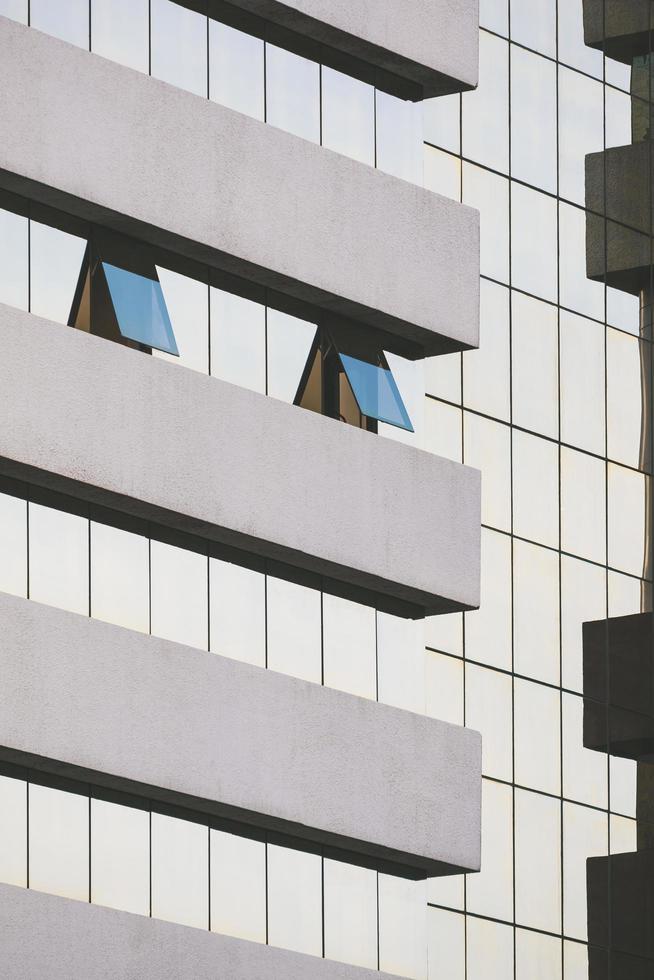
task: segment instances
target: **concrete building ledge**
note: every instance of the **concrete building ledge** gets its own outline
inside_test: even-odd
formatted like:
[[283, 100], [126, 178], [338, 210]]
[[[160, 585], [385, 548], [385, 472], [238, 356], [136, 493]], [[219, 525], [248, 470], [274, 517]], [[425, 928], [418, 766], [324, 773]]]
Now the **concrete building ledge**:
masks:
[[654, 28], [654, 5], [651, 0], [583, 0], [584, 10], [584, 24], [585, 44], [604, 51], [606, 55], [627, 64], [631, 63], [634, 57], [648, 54], [651, 49], [651, 32]]
[[298, 845], [317, 845], [343, 859], [414, 879], [480, 869], [481, 739], [477, 732], [260, 668], [0, 593], [3, 707], [0, 717], [0, 758], [4, 761], [71, 778], [292, 837]]
[[235, 6], [359, 59], [413, 84], [419, 89], [414, 98], [428, 98], [474, 88], [478, 81], [478, 52], [479, 0], [414, 0], [320, 0], [232, 0]]
[[400, 980], [391, 975], [140, 916], [0, 884], [0, 948], [2, 952], [2, 974], [8, 980], [150, 980], [304, 980], [310, 977], [319, 980]]
[[286, 403], [5, 306], [0, 306], [0, 418], [0, 474], [21, 480], [310, 571], [350, 587], [367, 590], [380, 607], [412, 617], [479, 606], [480, 563], [480, 475], [478, 471]]
[[52, 206], [280, 292], [332, 314], [385, 330], [384, 348], [415, 358], [479, 345], [479, 214], [474, 210], [273, 127], [0, 17], [0, 133], [0, 187]]

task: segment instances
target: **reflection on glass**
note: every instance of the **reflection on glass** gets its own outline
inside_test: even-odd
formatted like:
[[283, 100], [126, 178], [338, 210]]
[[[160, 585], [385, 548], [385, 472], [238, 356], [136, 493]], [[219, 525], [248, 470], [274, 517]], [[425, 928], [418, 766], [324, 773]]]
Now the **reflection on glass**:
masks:
[[325, 958], [373, 969], [377, 969], [377, 874], [372, 870], [326, 859], [324, 863], [324, 900]]
[[327, 686], [372, 699], [376, 698], [376, 631], [375, 612], [373, 608], [325, 593], [323, 601], [324, 682]]
[[508, 42], [481, 31], [480, 38], [479, 86], [476, 91], [464, 93], [462, 100], [462, 118], [463, 156], [485, 166], [506, 174], [509, 168], [508, 138], [509, 124], [509, 75]]
[[266, 389], [266, 311], [263, 305], [222, 290], [212, 287], [210, 291], [211, 317], [211, 374], [231, 383], [264, 393]]
[[588, 857], [608, 855], [608, 814], [573, 803], [563, 802], [563, 881], [564, 885], [563, 900], [564, 914], [563, 929], [564, 935], [574, 939], [587, 941], [588, 911], [588, 903], [586, 881], [586, 866]]
[[[470, 912], [511, 922], [513, 907], [513, 793], [511, 787], [485, 779], [482, 783], [482, 847], [484, 858], [481, 873], [467, 877], [467, 907]], [[489, 976], [504, 976], [500, 973]]]
[[609, 328], [606, 333], [607, 381], [607, 430], [608, 456], [613, 460], [635, 468], [644, 468], [641, 463], [649, 458], [648, 446], [644, 445], [646, 438], [643, 423], [643, 399], [650, 374], [649, 343]]
[[556, 0], [531, 0], [529, 5], [513, 4], [510, 14], [511, 20], [511, 39], [524, 46], [541, 52], [552, 57], [556, 57], [556, 35], [557, 5]]
[[[516, 976], [521, 980], [538, 980], [542, 977], [546, 977], [550, 980], [561, 980], [562, 960], [560, 939], [528, 930], [518, 929], [516, 933]], [[588, 980], [588, 976], [584, 974], [584, 980]], [[566, 972], [566, 978], [570, 975]]]
[[559, 483], [558, 448], [556, 444], [514, 429], [513, 436], [514, 525], [514, 534], [553, 547], [558, 547], [559, 531]]
[[317, 590], [268, 575], [267, 587], [268, 666], [274, 670], [319, 683], [321, 679], [321, 593]]
[[510, 311], [509, 290], [502, 286], [482, 279], [480, 294], [480, 344], [478, 350], [468, 351], [463, 355], [463, 394], [466, 407], [505, 421], [510, 419], [510, 353], [509, 330]]
[[561, 805], [560, 800], [516, 788], [515, 793], [515, 910], [516, 922], [520, 925], [555, 933], [560, 931], [561, 923]]
[[557, 146], [556, 133], [557, 111], [557, 72], [555, 63], [512, 44], [511, 51], [511, 172], [513, 177], [555, 194], [557, 186]]
[[360, 410], [363, 415], [413, 432], [414, 430], [394, 379], [389, 368], [373, 364], [345, 354], [340, 354], [341, 361]]
[[[156, 270], [160, 280], [164, 304], [167, 309], [179, 352], [179, 363], [202, 373], [208, 374], [209, 345], [208, 326], [209, 300], [207, 284], [158, 266]], [[156, 354], [167, 360], [172, 359], [170, 354]]]
[[0, 775], [0, 882], [23, 887], [27, 885], [27, 799], [26, 782]]
[[215, 653], [260, 666], [265, 666], [265, 652], [266, 648], [265, 577], [263, 573], [228, 562], [210, 558], [210, 648]]
[[465, 683], [465, 711], [466, 725], [482, 733], [482, 771], [484, 775], [511, 782], [513, 766], [512, 757], [512, 684], [510, 675], [466, 662]]
[[24, 24], [28, 23], [28, 0], [0, 0], [0, 16], [4, 16]]
[[432, 717], [454, 724], [463, 725], [464, 719], [463, 691], [464, 687], [464, 666], [462, 660], [456, 657], [448, 656], [428, 650], [425, 655], [425, 693], [426, 701], [425, 712]]
[[563, 794], [566, 798], [597, 807], [608, 808], [608, 757], [603, 753], [584, 748], [583, 733], [583, 698], [564, 692], [562, 698], [563, 744]]
[[379, 907], [379, 970], [421, 980], [426, 976], [426, 933], [427, 927], [425, 882], [405, 880], [379, 873], [378, 881]]
[[149, 65], [149, 0], [92, 0], [91, 15], [91, 50], [100, 55], [131, 68], [147, 73]]
[[560, 290], [560, 301], [561, 305], [581, 314], [600, 320], [604, 319], [604, 285], [589, 279], [586, 274], [586, 218], [584, 210], [561, 202], [559, 206]]
[[151, 631], [153, 635], [206, 650], [208, 637], [207, 561], [206, 557], [184, 549], [152, 540], [151, 545]]
[[372, 86], [327, 67], [322, 67], [322, 141], [324, 146], [372, 166], [375, 162], [375, 92]]
[[560, 61], [570, 66], [601, 79], [603, 74], [603, 57], [601, 52], [586, 45], [584, 37], [583, 14], [583, 4], [559, 2], [558, 7], [558, 41], [559, 47], [558, 56]]
[[559, 176], [560, 196], [579, 205], [585, 205], [585, 158], [587, 154], [604, 149], [604, 110], [603, 87], [599, 82], [561, 66], [559, 72]]
[[466, 653], [468, 658], [511, 671], [511, 540], [505, 535], [482, 528], [481, 551], [481, 602], [479, 611], [465, 613]]
[[399, 178], [421, 185], [423, 181], [423, 155], [422, 108], [420, 104], [403, 100], [377, 90], [376, 95], [376, 159], [378, 168]]
[[545, 685], [515, 678], [514, 690], [515, 783], [553, 795], [559, 795], [561, 787], [560, 738], [560, 696], [558, 691]]
[[185, 925], [206, 929], [208, 925], [208, 827], [156, 813], [151, 814], [151, 868], [152, 916]]
[[91, 615], [96, 618], [142, 632], [149, 632], [149, 542], [146, 537], [91, 521]]
[[32, 27], [86, 49], [89, 47], [89, 0], [59, 0], [55, 3], [50, 0], [30, 0], [30, 23]]
[[320, 142], [320, 66], [314, 62], [269, 43], [266, 46], [266, 118], [269, 123], [305, 139], [316, 143]]
[[582, 623], [606, 618], [606, 571], [601, 567], [563, 555], [561, 561], [561, 631], [562, 653], [562, 686], [568, 689], [583, 692]]
[[95, 799], [91, 799], [91, 899], [93, 903], [142, 915], [149, 915], [150, 863], [149, 859], [150, 839], [150, 817], [147, 811]]
[[88, 616], [89, 608], [88, 545], [89, 524], [87, 519], [37, 504], [29, 503], [29, 597], [33, 600]]
[[561, 422], [561, 440], [600, 455], [604, 454], [605, 424], [604, 395], [605, 377], [604, 329], [603, 325], [561, 310], [560, 321]]
[[106, 278], [121, 336], [153, 348], [177, 355], [179, 354], [167, 308], [159, 282], [103, 262], [102, 267]]
[[27, 503], [23, 500], [0, 492], [0, 591], [23, 597], [27, 597]]
[[28, 218], [0, 208], [0, 302], [25, 310], [28, 308]]
[[264, 41], [211, 18], [209, 22], [209, 97], [214, 101], [260, 120], [264, 120]]
[[[557, 301], [557, 211], [555, 199], [537, 191], [514, 182], [511, 187], [512, 206], [511, 217], [512, 245], [512, 284], [523, 291], [553, 302]], [[538, 236], [533, 233], [534, 227], [538, 227]]]
[[517, 673], [553, 684], [559, 684], [559, 561], [557, 553], [516, 539], [514, 545], [514, 668]]
[[522, 427], [554, 438], [558, 437], [558, 320], [556, 307], [514, 292], [512, 298], [513, 423]]
[[211, 922], [210, 927], [212, 931], [260, 943], [266, 943], [266, 846], [263, 842], [240, 837], [212, 829], [210, 833], [211, 885]]
[[561, 546], [564, 551], [604, 564], [606, 556], [606, 471], [604, 462], [586, 454], [562, 446], [561, 456]]
[[613, 568], [639, 577], [643, 575], [645, 559], [647, 486], [650, 478], [626, 468], [608, 463], [608, 525], [609, 565]]
[[467, 980], [484, 980], [489, 977], [509, 977], [513, 975], [514, 946], [513, 929], [505, 924], [487, 921], [482, 919], [471, 918], [467, 924], [466, 944], [467, 948]]
[[316, 325], [285, 313], [269, 308], [267, 312], [267, 393], [271, 396], [292, 403], [295, 399], [316, 332]]
[[199, 95], [207, 96], [207, 18], [170, 0], [151, 0], [151, 73], [155, 77]]
[[511, 436], [509, 427], [469, 412], [464, 412], [464, 435], [465, 463], [483, 471], [482, 489], [482, 523], [509, 532], [511, 523], [510, 495], [511, 477]]
[[64, 324], [68, 323], [87, 243], [83, 239], [45, 224], [32, 220], [30, 224], [30, 308], [32, 313]]
[[89, 799], [83, 796], [30, 783], [29, 790], [29, 882], [32, 889], [83, 901], [89, 901]]
[[317, 855], [292, 850], [275, 845], [268, 845], [267, 883], [268, 887], [268, 942], [273, 945], [317, 956], [322, 956], [322, 859]]
[[[509, 282], [509, 181], [503, 177], [469, 163], [463, 163], [462, 198], [463, 202], [479, 210], [481, 215], [480, 236], [480, 267], [482, 275], [504, 283]], [[506, 390], [501, 385], [497, 385], [499, 392], [498, 397], [506, 397]]]

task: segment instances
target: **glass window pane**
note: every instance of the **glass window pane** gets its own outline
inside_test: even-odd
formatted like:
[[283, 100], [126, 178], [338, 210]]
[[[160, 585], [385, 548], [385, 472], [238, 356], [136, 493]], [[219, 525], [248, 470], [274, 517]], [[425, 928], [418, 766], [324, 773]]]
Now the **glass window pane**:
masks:
[[29, 790], [29, 884], [33, 889], [87, 902], [89, 898], [89, 801], [88, 797], [30, 783]]
[[561, 980], [562, 961], [561, 940], [557, 938], [526, 930], [518, 929], [516, 933], [516, 980]]
[[[438, 877], [427, 880], [427, 901], [431, 904], [454, 909], [464, 910], [464, 875], [451, 875]], [[428, 929], [429, 927], [429, 909], [428, 911]], [[431, 961], [431, 953], [427, 952]]]
[[317, 956], [322, 956], [322, 860], [320, 856], [268, 844], [268, 942], [273, 945]]
[[513, 977], [513, 929], [506, 925], [481, 919], [469, 918], [467, 925], [467, 967], [466, 980], [486, 980], [490, 977]]
[[265, 666], [266, 627], [265, 618], [265, 578], [264, 573], [211, 557], [209, 561], [210, 579], [210, 648], [213, 652], [255, 665]]
[[153, 540], [151, 544], [151, 631], [153, 635], [206, 650], [208, 637], [208, 583], [207, 558], [194, 552]]
[[0, 302], [25, 310], [28, 310], [28, 218], [0, 208]]
[[102, 266], [108, 285], [118, 325], [122, 336], [140, 343], [175, 355], [179, 353], [163, 293], [159, 282], [103, 262]]
[[85, 240], [50, 226], [32, 220], [30, 224], [30, 260], [31, 264], [30, 277], [30, 308], [32, 313], [64, 324], [68, 322], [87, 244]]
[[204, 929], [208, 928], [208, 828], [202, 825], [152, 812], [151, 819], [151, 886], [152, 916], [158, 918]]
[[267, 587], [268, 668], [319, 683], [321, 678], [321, 594], [318, 590], [270, 576], [267, 576]]
[[406, 619], [378, 611], [377, 616], [378, 697], [380, 702], [424, 714], [425, 706], [425, 665], [424, 624], [420, 621]]
[[482, 470], [482, 523], [509, 532], [511, 526], [510, 497], [511, 479], [511, 439], [509, 427], [482, 417], [466, 412], [464, 416], [464, 463]]
[[586, 219], [584, 210], [561, 202], [559, 208], [560, 288], [560, 304], [574, 311], [598, 320], [604, 320], [604, 287], [602, 283], [592, 281], [586, 277]]
[[151, 0], [151, 75], [201, 96], [207, 96], [207, 17], [169, 0]]
[[563, 794], [566, 798], [590, 805], [604, 808], [608, 808], [608, 757], [603, 753], [584, 748], [583, 729], [583, 699], [573, 694], [563, 693], [562, 699], [563, 732]]
[[563, 550], [599, 563], [604, 563], [606, 556], [606, 470], [604, 461], [562, 446], [560, 459], [561, 469], [561, 546]]
[[0, 882], [23, 887], [27, 885], [27, 784], [22, 780], [0, 776]]
[[0, 492], [0, 591], [23, 597], [27, 597], [27, 501]]
[[608, 463], [608, 489], [609, 505], [608, 516], [609, 566], [638, 577], [643, 575], [646, 552], [646, 540], [647, 490], [649, 478], [644, 475], [614, 464]]
[[150, 915], [150, 814], [143, 810], [94, 799], [91, 802], [91, 899], [93, 903], [142, 915]]
[[585, 158], [587, 154], [604, 150], [604, 109], [603, 88], [600, 83], [581, 74], [561, 66], [559, 72], [559, 176], [560, 196], [580, 205], [585, 205]]
[[482, 771], [484, 775], [512, 782], [513, 763], [512, 758], [512, 681], [510, 676], [504, 673], [472, 664], [466, 662], [465, 711], [466, 724], [473, 729], [480, 731], [482, 735]]
[[28, 23], [28, 0], [0, 0], [0, 15], [10, 18], [24, 24]]
[[268, 308], [267, 313], [267, 391], [270, 396], [292, 403], [295, 399], [316, 332], [316, 325], [293, 316]]
[[583, 5], [565, 0], [559, 0], [558, 7], [558, 29], [559, 57], [560, 61], [573, 67], [601, 79], [603, 72], [603, 58], [600, 51], [589, 47], [585, 44], [583, 22]]
[[87, 519], [37, 504], [29, 503], [29, 597], [33, 600], [88, 616], [89, 608], [88, 552], [89, 523]]
[[424, 138], [426, 142], [459, 155], [461, 146], [460, 127], [461, 98], [459, 94], [449, 95], [426, 100], [422, 103], [423, 107], [423, 116]]
[[508, 536], [482, 528], [481, 541], [481, 602], [479, 610], [465, 613], [466, 657], [510, 671], [512, 662], [511, 653], [511, 541]]
[[414, 430], [394, 379], [390, 370], [341, 353], [340, 358], [346, 375], [351, 386], [361, 413], [369, 417], [413, 432]]
[[425, 369], [425, 382], [426, 392], [432, 396], [456, 403], [461, 405], [462, 375], [462, 363], [460, 354], [451, 354], [449, 355], [440, 355], [425, 359], [424, 363]]
[[266, 846], [264, 842], [237, 836], [211, 829], [210, 836], [211, 876], [211, 931], [261, 943], [266, 943]]
[[459, 657], [463, 656], [463, 613], [458, 613], [431, 616], [425, 618], [425, 640], [426, 646], [432, 649], [452, 654]]
[[423, 181], [423, 125], [421, 104], [402, 100], [386, 93], [376, 90], [376, 162], [378, 168], [401, 179], [422, 185]]
[[91, 15], [91, 49], [96, 53], [114, 61], [148, 74], [149, 58], [149, 0], [92, 0]]
[[379, 898], [379, 970], [421, 980], [425, 977], [427, 964], [427, 922], [426, 887], [424, 881], [411, 881], [379, 874], [378, 882]]
[[463, 416], [461, 409], [433, 399], [427, 399], [425, 405], [425, 428], [424, 449], [437, 455], [458, 462], [462, 462], [463, 438], [462, 426]]
[[466, 352], [463, 356], [463, 394], [465, 407], [484, 413], [498, 419], [508, 421], [510, 417], [510, 393], [509, 290], [502, 286], [482, 279], [480, 298], [480, 345], [478, 350]]
[[[425, 144], [424, 169], [424, 184], [425, 188], [457, 201], [461, 201], [461, 183], [462, 165], [460, 157], [445, 152]], [[433, 358], [434, 362], [440, 358]], [[450, 355], [442, 355], [446, 358]]]
[[561, 785], [560, 741], [560, 695], [558, 691], [545, 685], [516, 678], [514, 685], [515, 769], [515, 783], [555, 795], [560, 795]]
[[466, 92], [462, 99], [463, 131], [463, 155], [494, 170], [507, 174], [509, 167], [509, 72], [508, 43], [502, 39], [482, 31], [480, 35], [479, 64], [479, 88], [473, 92]]
[[[510, 787], [485, 779], [482, 782], [482, 845], [483, 859], [481, 872], [467, 877], [467, 909], [472, 913], [511, 921], [513, 910], [513, 791]], [[503, 976], [502, 972], [488, 976]]]
[[645, 469], [650, 452], [651, 433], [643, 431], [643, 417], [646, 417], [649, 380], [650, 376], [650, 343], [616, 330], [608, 329], [606, 334], [607, 380], [607, 455], [613, 460], [638, 469]]
[[91, 616], [128, 628], [145, 632], [149, 632], [149, 541], [146, 537], [91, 521]]
[[165, 306], [168, 312], [179, 356], [177, 357], [155, 351], [155, 355], [198, 371], [207, 375], [209, 351], [208, 324], [209, 300], [207, 284], [164, 268], [157, 266]]
[[481, 215], [480, 238], [480, 269], [482, 275], [504, 283], [509, 282], [509, 181], [503, 177], [469, 163], [463, 163], [462, 198], [463, 202], [479, 210]]
[[357, 867], [341, 862], [324, 859], [324, 906], [325, 958], [331, 959], [375, 970], [377, 966], [377, 875], [373, 870]]
[[323, 601], [324, 684], [359, 696], [376, 699], [376, 629], [375, 610], [365, 605], [325, 593]]
[[466, 965], [465, 948], [465, 917], [460, 914], [430, 907], [428, 911], [428, 947], [429, 977], [437, 980], [441, 977], [450, 980], [465, 980]]
[[266, 43], [266, 121], [271, 124], [317, 144], [320, 140], [320, 66], [316, 63], [272, 44]]
[[260, 120], [264, 120], [264, 41], [211, 18], [209, 18], [209, 94], [211, 99], [230, 108]]
[[524, 46], [541, 52], [552, 57], [556, 57], [556, 23], [557, 19], [556, 0], [532, 0], [528, 5], [517, 3], [513, 4], [510, 12], [511, 22], [511, 39]]
[[323, 65], [322, 70], [322, 141], [324, 146], [364, 163], [374, 166], [375, 160], [375, 92], [374, 87]]
[[55, 3], [50, 0], [30, 0], [30, 23], [32, 27], [86, 49], [89, 47], [89, 5], [88, 0], [59, 0]]
[[513, 378], [513, 423], [522, 427], [554, 438], [558, 438], [558, 317], [556, 307], [513, 291], [512, 298], [512, 356]]
[[448, 656], [427, 650], [425, 657], [425, 677], [426, 714], [434, 718], [454, 724], [464, 725], [464, 705], [463, 701], [464, 673], [462, 660], [456, 657]]
[[591, 856], [602, 856], [608, 854], [608, 814], [572, 803], [563, 802], [563, 848], [564, 920], [563, 927], [565, 935], [583, 941], [587, 941], [588, 911], [586, 868], [587, 858]]
[[[512, 286], [554, 303], [557, 299], [557, 212], [555, 199], [518, 183], [513, 182], [511, 186], [512, 204], [511, 220], [512, 236]], [[538, 235], [533, 234], [534, 228], [538, 228]]]
[[509, 23], [508, 0], [480, 0], [479, 8], [480, 26], [486, 28], [504, 36], [508, 36], [509, 32]]
[[556, 548], [559, 540], [558, 474], [558, 448], [556, 444], [514, 429], [513, 437], [514, 519], [514, 534]]
[[603, 325], [561, 310], [560, 319], [561, 410], [561, 440], [600, 455], [604, 455], [605, 435], [605, 419], [604, 396], [605, 374], [604, 330]]
[[[637, 798], [637, 773], [638, 767], [635, 761], [618, 757], [611, 757], [609, 761], [610, 776], [609, 799], [609, 806], [610, 810], [632, 818], [636, 818]], [[612, 845], [614, 851], [619, 849]]]
[[557, 149], [556, 130], [557, 116], [556, 93], [557, 76], [555, 63], [524, 49], [511, 45], [511, 168], [512, 177], [553, 193], [557, 187]]
[[211, 374], [231, 383], [264, 393], [266, 389], [266, 369], [265, 365], [266, 349], [266, 311], [263, 305], [222, 290], [212, 287], [210, 291], [211, 317]]
[[561, 631], [562, 653], [562, 684], [565, 688], [583, 692], [583, 659], [582, 626], [584, 622], [606, 618], [606, 570], [584, 561], [580, 561], [564, 555], [561, 560]]
[[536, 793], [515, 789], [515, 886], [516, 922], [522, 925], [551, 932], [558, 933], [561, 927], [561, 805], [560, 801]]
[[514, 668], [517, 673], [549, 683], [558, 685], [560, 673], [559, 640], [559, 558], [557, 553], [516, 539], [514, 543]]

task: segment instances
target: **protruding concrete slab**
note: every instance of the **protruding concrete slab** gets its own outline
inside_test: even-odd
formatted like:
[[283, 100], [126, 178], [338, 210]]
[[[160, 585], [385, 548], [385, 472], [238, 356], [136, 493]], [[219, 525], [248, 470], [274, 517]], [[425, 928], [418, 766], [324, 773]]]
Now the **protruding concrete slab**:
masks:
[[443, 95], [476, 87], [478, 80], [478, 58], [479, 0], [373, 0], [236, 0], [232, 0], [233, 5], [344, 53], [358, 58], [381, 70], [413, 84], [417, 89], [414, 99]]
[[0, 186], [281, 292], [334, 314], [386, 331], [383, 347], [414, 358], [477, 346], [479, 333], [479, 216], [476, 211], [275, 128], [6, 19], [0, 17]]
[[480, 567], [480, 472], [280, 401], [8, 307], [0, 306], [0, 474], [61, 492], [326, 576], [344, 585], [368, 590], [378, 605], [413, 617], [479, 606]]
[[651, 33], [654, 29], [654, 5], [651, 0], [583, 0], [585, 43], [590, 46], [602, 50], [610, 57], [630, 65], [634, 57], [648, 54], [651, 50]]
[[289, 835], [301, 843], [318, 844], [354, 863], [362, 863], [413, 879], [480, 869], [481, 739], [477, 732], [367, 700], [281, 674], [0, 593], [0, 627], [2, 635], [2, 710], [0, 714], [0, 759], [77, 779]]
[[6, 980], [308, 980], [394, 980], [391, 975], [174, 924], [11, 886], [0, 884], [0, 947], [2, 955], [2, 973]]

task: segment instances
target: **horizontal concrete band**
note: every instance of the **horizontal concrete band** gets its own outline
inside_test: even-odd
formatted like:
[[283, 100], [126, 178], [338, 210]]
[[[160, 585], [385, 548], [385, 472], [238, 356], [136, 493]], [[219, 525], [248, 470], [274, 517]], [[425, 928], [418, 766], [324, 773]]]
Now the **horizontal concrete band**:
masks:
[[11, 886], [0, 884], [0, 944], [3, 976], [10, 980], [145, 980], [308, 980], [392, 980], [391, 975], [191, 928]]
[[478, 81], [478, 46], [479, 0], [407, 0], [330, 0], [232, 0], [233, 5], [352, 56], [416, 85], [419, 89], [414, 98], [428, 98], [474, 88]]
[[629, 64], [635, 56], [647, 55], [651, 50], [651, 32], [654, 28], [654, 5], [651, 0], [583, 0], [585, 44], [604, 51], [608, 56]]
[[654, 172], [650, 141], [645, 141], [586, 155], [586, 214], [587, 273], [589, 278], [605, 281], [608, 285], [636, 294], [650, 283], [653, 254], [652, 219], [654, 215], [651, 182]]
[[2, 759], [138, 795], [280, 833], [330, 849], [351, 862], [371, 865], [409, 878], [418, 878], [480, 869], [481, 738], [477, 732], [284, 675], [1, 593], [3, 709], [0, 715], [0, 755]]
[[479, 216], [477, 211], [240, 114], [0, 17], [0, 133], [0, 186], [284, 293], [336, 315], [363, 322], [385, 331], [384, 347], [414, 357], [477, 346], [479, 333]]
[[345, 585], [368, 590], [382, 608], [404, 604], [409, 617], [478, 606], [480, 565], [480, 475], [478, 471], [280, 401], [5, 306], [0, 306], [0, 418], [0, 473], [203, 537], [326, 576]]

